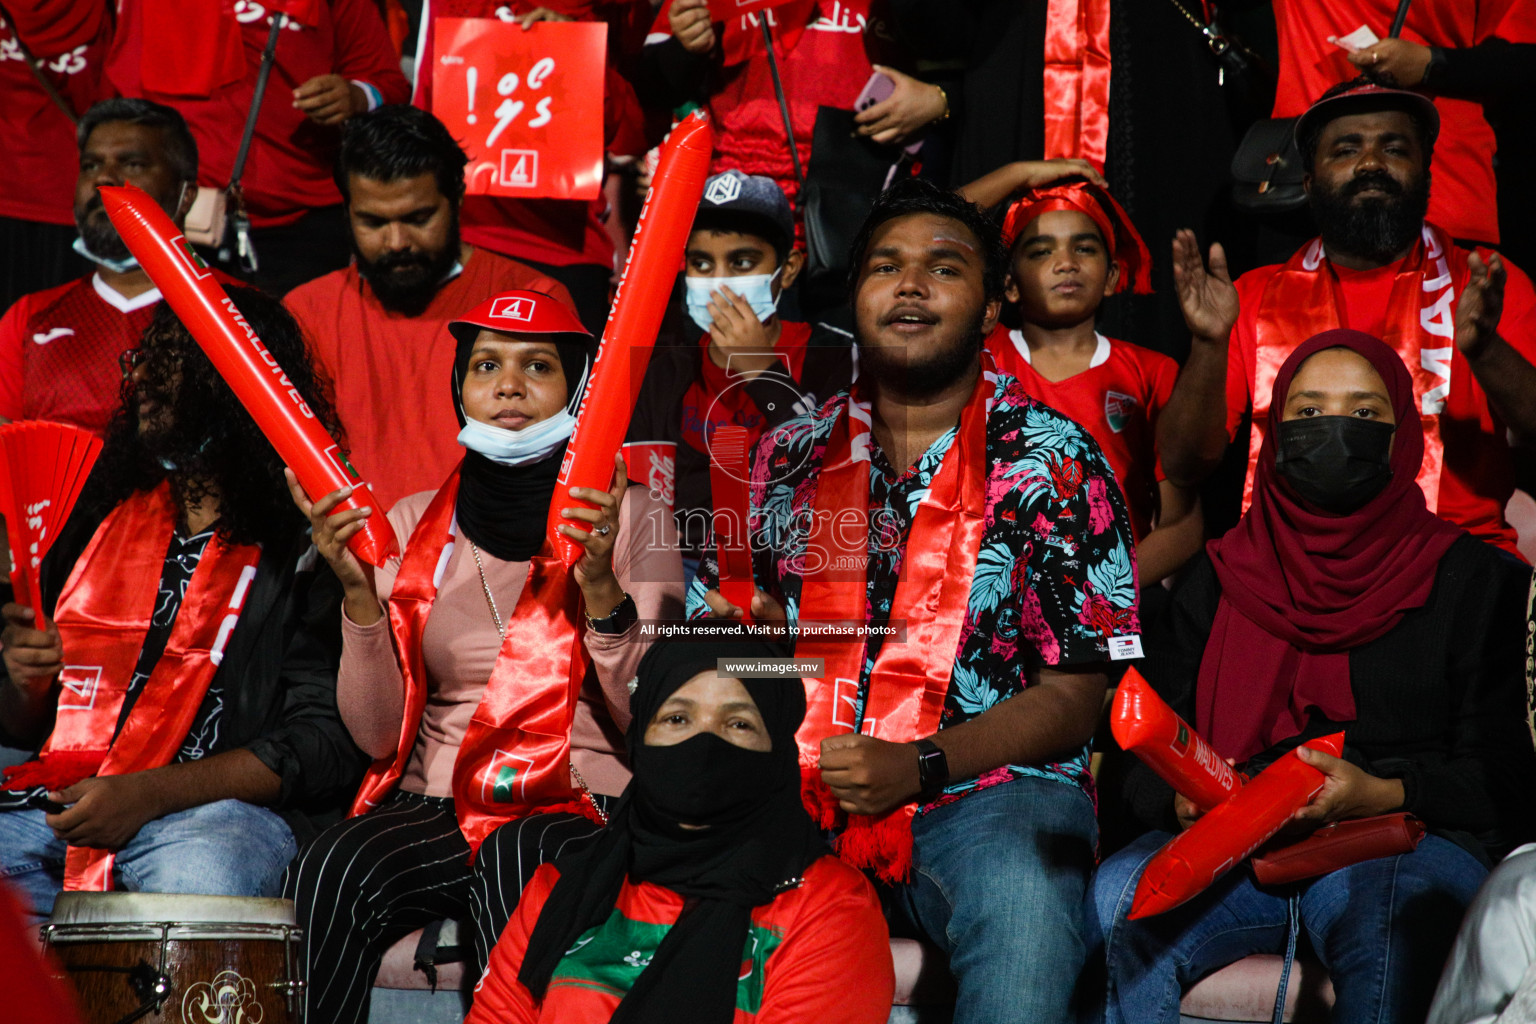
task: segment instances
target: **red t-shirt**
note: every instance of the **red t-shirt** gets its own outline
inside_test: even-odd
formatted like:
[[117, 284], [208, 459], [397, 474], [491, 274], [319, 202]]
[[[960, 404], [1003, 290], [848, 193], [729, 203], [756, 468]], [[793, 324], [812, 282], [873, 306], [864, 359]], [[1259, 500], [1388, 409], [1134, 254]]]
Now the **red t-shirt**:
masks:
[[[243, 178], [243, 192], [253, 225], [259, 228], [291, 223], [312, 209], [342, 202], [332, 178], [339, 138], [338, 128], [318, 125], [293, 106], [293, 90], [316, 76], [333, 74], [377, 88], [382, 104], [406, 102], [410, 86], [400, 71], [397, 56], [374, 0], [325, 0], [319, 4], [320, 24], [311, 28], [291, 22], [281, 32]], [[107, 79], [121, 96], [141, 96], [178, 109], [187, 120], [199, 151], [199, 185], [227, 187], [246, 121], [270, 24], [266, 8], [252, 0], [237, 0], [234, 6], [245, 57], [245, 79], [203, 98], [145, 92], [141, 69], [146, 61], [176, 61], [175, 40], [145, 39], [141, 0], [120, 0], [118, 26], [106, 64]]]
[[329, 375], [351, 459], [386, 509], [411, 493], [438, 489], [464, 453], [456, 440], [460, 430], [450, 392], [455, 346], [446, 324], [492, 296], [513, 289], [541, 290], [569, 302], [569, 294], [561, 284], [523, 265], [488, 252], [476, 250], [460, 274], [443, 287], [423, 314], [414, 318], [384, 310], [353, 266], [325, 275], [290, 292], [283, 301], [305, 331], [313, 352]]
[[[1440, 418], [1444, 455], [1436, 512], [1481, 539], [1516, 553], [1516, 533], [1504, 518], [1504, 509], [1514, 489], [1514, 468], [1506, 428], [1489, 407], [1487, 397], [1460, 351], [1452, 352], [1449, 389]], [[1257, 316], [1265, 288], [1280, 268], [1280, 264], [1251, 270], [1236, 281], [1241, 313], [1231, 335], [1227, 389], [1227, 422], [1229, 437], [1234, 437], [1245, 411], [1251, 409], [1256, 373]], [[1351, 271], [1335, 266], [1341, 288], [1344, 322], [1338, 325], [1381, 337], [1385, 330], [1388, 301], [1399, 262], [1369, 271]], [[1507, 276], [1499, 335], [1529, 361], [1536, 362], [1536, 292], [1529, 277], [1506, 259]], [[1299, 331], [1292, 343], [1298, 346], [1307, 339]], [[1487, 260], [1488, 251], [1477, 250]]]
[[[515, 258], [556, 266], [594, 264], [613, 269], [615, 257], [614, 242], [603, 225], [609, 214], [608, 202], [601, 194], [592, 201], [466, 196], [461, 209], [461, 228], [464, 239], [474, 245]], [[597, 20], [594, 0], [551, 0], [547, 2], [483, 0], [425, 0], [413, 104], [430, 111], [433, 89], [430, 57], [435, 41], [435, 18], [499, 18], [507, 22], [540, 6], [580, 21]], [[644, 117], [633, 88], [615, 69], [616, 53], [611, 39], [604, 88], [605, 147], [611, 155], [638, 156], [645, 152], [645, 136], [635, 130]]]
[[[1345, 50], [1328, 41], [1328, 36], [1345, 36], [1366, 25], [1380, 38], [1386, 38], [1398, 5], [1396, 0], [1275, 0], [1274, 6], [1280, 47], [1280, 69], [1273, 117], [1298, 116], [1330, 86], [1357, 77], [1361, 71], [1347, 61]], [[1453, 237], [1495, 243], [1499, 241], [1495, 178], [1492, 163], [1496, 147], [1494, 134], [1484, 117], [1480, 103], [1438, 96], [1434, 99], [1442, 120], [1432, 162], [1432, 191], [1427, 219], [1449, 231]], [[1468, 48], [1495, 35], [1510, 42], [1536, 42], [1536, 31], [1515, 9], [1530, 0], [1417, 0], [1410, 8], [1401, 38], [1417, 43], [1455, 49]]]
[[[829, 854], [806, 869], [802, 885], [753, 910], [738, 983], [734, 1024], [881, 1024], [889, 1018], [895, 978], [887, 930], [873, 887], [860, 873]], [[556, 967], [543, 1001], [538, 1003], [517, 979], [533, 929], [559, 876], [556, 868], [547, 864], [537, 868], [492, 954], [465, 1024], [606, 1024], [683, 910], [684, 898], [655, 884], [624, 882], [613, 915], [602, 926], [589, 930]]]
[[13, 27], [0, 19], [0, 173], [0, 216], [61, 225], [73, 225], [73, 203], [78, 164], [74, 127], [45, 92], [16, 49], [17, 30], [34, 58], [45, 61], [42, 71], [78, 115], [92, 105], [98, 88], [100, 67], [111, 33], [110, 6], [102, 0], [82, 3], [75, 0], [34, 0], [25, 4], [6, 5], [17, 22]]
[[[894, 58], [893, 30], [887, 21], [885, 0], [815, 0], [766, 9], [775, 37], [775, 51], [802, 169], [809, 169], [816, 113], [819, 106], [850, 110], [873, 72], [872, 63], [890, 64]], [[714, 71], [713, 89], [705, 103], [716, 128], [712, 174], [730, 169], [772, 177], [793, 203], [799, 189], [762, 37], [758, 11], [717, 26], [727, 61]], [[671, 38], [667, 0], [647, 38], [647, 45], [662, 43]]]
[[157, 288], [127, 300], [94, 275], [21, 297], [0, 320], [0, 415], [9, 420], [49, 420], [69, 424], [102, 435], [121, 404], [122, 373], [118, 359], [123, 352], [136, 347], [161, 298]]
[[1098, 335], [1098, 347], [1087, 370], [1053, 383], [1033, 369], [1028, 345], [1020, 331], [998, 327], [986, 342], [1000, 371], [1016, 378], [1030, 395], [1085, 427], [1103, 451], [1125, 495], [1135, 541], [1139, 543], [1151, 529], [1158, 506], [1158, 484], [1164, 477], [1155, 446], [1155, 424], [1171, 396], [1179, 365], [1169, 357], [1134, 344]]

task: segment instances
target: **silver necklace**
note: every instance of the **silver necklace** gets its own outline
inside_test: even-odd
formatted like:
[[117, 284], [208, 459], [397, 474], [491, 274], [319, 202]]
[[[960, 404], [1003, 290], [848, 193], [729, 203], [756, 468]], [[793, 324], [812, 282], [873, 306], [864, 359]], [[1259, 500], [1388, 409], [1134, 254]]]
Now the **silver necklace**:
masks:
[[[485, 597], [499, 637], [505, 638], [505, 626], [487, 579], [480, 554], [477, 545], [470, 541], [471, 551], [476, 564]], [[608, 825], [608, 816], [596, 799], [595, 795], [575, 765], [571, 761], [570, 772], [580, 788], [586, 796], [604, 826]]]

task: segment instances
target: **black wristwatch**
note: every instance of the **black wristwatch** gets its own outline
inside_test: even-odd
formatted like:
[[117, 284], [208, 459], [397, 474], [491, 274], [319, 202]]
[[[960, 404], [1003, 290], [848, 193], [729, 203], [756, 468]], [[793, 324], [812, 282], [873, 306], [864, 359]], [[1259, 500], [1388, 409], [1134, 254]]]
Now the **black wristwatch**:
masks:
[[930, 739], [921, 739], [915, 742], [918, 752], [918, 764], [921, 800], [930, 802], [938, 797], [949, 783], [950, 779], [946, 755], [942, 749]]
[[622, 634], [638, 621], [638, 611], [633, 598], [626, 592], [621, 601], [608, 615], [602, 618], [587, 617], [588, 626], [593, 632], [604, 635], [617, 635]]

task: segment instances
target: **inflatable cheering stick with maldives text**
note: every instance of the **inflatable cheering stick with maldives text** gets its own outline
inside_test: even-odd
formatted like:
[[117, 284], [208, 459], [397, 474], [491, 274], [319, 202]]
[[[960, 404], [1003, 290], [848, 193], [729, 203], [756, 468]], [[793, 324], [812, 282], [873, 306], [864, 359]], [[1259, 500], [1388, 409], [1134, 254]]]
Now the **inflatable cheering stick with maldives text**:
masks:
[[[1324, 774], [1304, 761], [1293, 750], [1286, 753], [1222, 803], [1162, 847], [1148, 863], [1138, 883], [1128, 918], [1135, 919], [1166, 912], [1195, 897], [1275, 834], [1300, 809], [1321, 790], [1325, 782]], [[1342, 752], [1344, 734], [1340, 732], [1308, 742], [1305, 746], [1338, 758]]]
[[1238, 773], [1223, 759], [1159, 696], [1135, 668], [1130, 668], [1117, 688], [1111, 715], [1111, 731], [1122, 749], [1136, 755], [1166, 782], [1203, 811], [1209, 811], [1225, 801], [1244, 782]]
[[707, 114], [698, 109], [674, 127], [661, 148], [658, 165], [640, 215], [625, 268], [558, 477], [556, 500], [551, 502], [546, 532], [565, 565], [573, 565], [585, 550], [558, 531], [562, 509], [571, 505], [568, 488], [580, 486], [607, 492], [613, 476], [615, 460], [635, 407], [647, 364], [677, 277], [708, 173], [714, 138]]
[[356, 555], [378, 567], [397, 551], [393, 531], [374, 497], [216, 279], [165, 212], [144, 191], [132, 186], [109, 186], [98, 189], [108, 216], [126, 245], [282, 459], [294, 471], [306, 494], [317, 497], [350, 485], [357, 488], [335, 511], [372, 506], [373, 512], [349, 544]]

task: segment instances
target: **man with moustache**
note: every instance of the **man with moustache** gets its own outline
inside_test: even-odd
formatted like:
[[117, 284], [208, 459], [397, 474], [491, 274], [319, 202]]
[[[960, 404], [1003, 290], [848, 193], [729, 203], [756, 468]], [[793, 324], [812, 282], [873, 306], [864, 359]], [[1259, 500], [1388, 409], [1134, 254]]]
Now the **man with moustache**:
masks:
[[[111, 99], [93, 105], [80, 120], [76, 135], [80, 156], [75, 193], [76, 251], [98, 265], [93, 274], [67, 284], [21, 297], [0, 320], [0, 422], [37, 418], [67, 423], [103, 436], [119, 401], [121, 354], [136, 347], [162, 296], [129, 252], [107, 217], [96, 188], [129, 184], [142, 188], [180, 225], [194, 195], [198, 164], [197, 148], [182, 116], [173, 109], [142, 99]], [[8, 258], [25, 259], [25, 254], [11, 253]]]
[[337, 411], [349, 442], [351, 457], [385, 509], [407, 494], [438, 488], [462, 456], [453, 407], [436, 399], [453, 369], [454, 345], [447, 323], [495, 294], [516, 290], [540, 291], [570, 301], [563, 285], [524, 265], [460, 241], [459, 220], [467, 158], [445, 126], [426, 110], [400, 105], [382, 107], [346, 121], [335, 177], [344, 200], [355, 262], [349, 267], [320, 277], [288, 293], [284, 302], [304, 329], [333, 384]]
[[[958, 983], [956, 1022], [1052, 1024], [1072, 1019], [1071, 1002], [1085, 956], [1080, 906], [1092, 870], [1097, 833], [1086, 749], [1102, 706], [1108, 661], [1140, 655], [1135, 563], [1127, 512], [1111, 471], [1090, 433], [1027, 395], [1016, 379], [997, 373], [982, 344], [999, 316], [1006, 262], [997, 229], [974, 204], [917, 178], [893, 186], [877, 201], [851, 252], [860, 379], [814, 412], [788, 420], [760, 439], [750, 465], [755, 620], [796, 626], [796, 658], [820, 659], [819, 676], [806, 680], [809, 711], [798, 736], [808, 811], [836, 836], [839, 856], [882, 877], [894, 926], [912, 929], [945, 950]], [[688, 597], [690, 617], [734, 618], [741, 611], [720, 596], [715, 558], [707, 556]], [[867, 637], [819, 633], [825, 622], [870, 626]]]
[[1213, 472], [1248, 409], [1252, 414], [1246, 489], [1250, 489], [1268, 415], [1266, 402], [1277, 368], [1297, 345], [1325, 329], [1347, 327], [1381, 337], [1399, 353], [1413, 378], [1424, 421], [1426, 454], [1418, 480], [1433, 511], [1488, 542], [1516, 553], [1516, 534], [1503, 515], [1514, 486], [1515, 461], [1509, 438], [1522, 447], [1536, 443], [1536, 296], [1529, 277], [1490, 250], [1460, 248], [1444, 230], [1425, 220], [1439, 114], [1427, 97], [1358, 80], [1331, 88], [1300, 118], [1295, 132], [1307, 171], [1305, 185], [1320, 234], [1282, 265], [1257, 268], [1232, 283], [1220, 244], [1212, 245], [1208, 270], [1191, 231], [1181, 231], [1174, 244], [1175, 280], [1193, 339], [1191, 352], [1158, 425], [1158, 442], [1168, 480], [1188, 487]]

